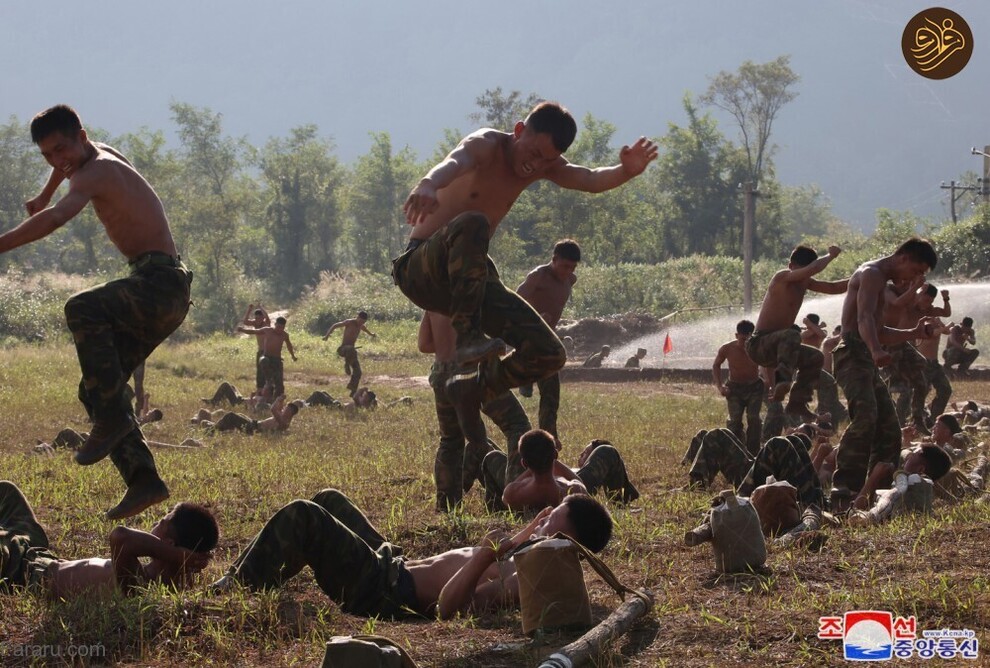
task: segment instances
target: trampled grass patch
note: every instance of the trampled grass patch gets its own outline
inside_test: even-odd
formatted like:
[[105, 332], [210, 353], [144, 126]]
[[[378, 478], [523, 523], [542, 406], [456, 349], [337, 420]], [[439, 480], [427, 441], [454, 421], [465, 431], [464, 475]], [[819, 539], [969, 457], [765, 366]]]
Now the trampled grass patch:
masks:
[[[11, 647], [101, 645], [105, 653], [86, 662], [132, 665], [319, 665], [325, 640], [337, 634], [375, 632], [401, 643], [423, 666], [537, 666], [542, 653], [528, 646], [515, 611], [444, 622], [367, 620], [344, 614], [318, 590], [307, 570], [277, 593], [208, 595], [204, 586], [220, 575], [273, 512], [294, 498], [308, 498], [321, 489], [336, 486], [356, 501], [385, 535], [414, 557], [478, 541], [492, 528], [513, 526], [510, 516], [485, 514], [479, 489], [472, 490], [462, 511], [446, 516], [433, 512], [433, 458], [438, 439], [431, 392], [424, 382], [430, 359], [415, 352], [415, 322], [372, 323], [380, 338], [361, 340], [366, 380], [383, 402], [409, 395], [414, 403], [350, 415], [333, 409], [305, 408], [283, 436], [206, 435], [187, 420], [223, 379], [248, 392], [253, 378], [254, 340], [219, 335], [188, 344], [163, 346], [149, 361], [146, 385], [166, 418], [145, 428], [148, 439], [175, 444], [190, 436], [205, 442], [202, 450], [155, 449], [156, 459], [175, 501], [194, 500], [210, 504], [221, 522], [222, 536], [214, 561], [194, 588], [178, 593], [154, 585], [127, 599], [50, 601], [35, 595], [0, 595], [0, 664], [29, 665], [31, 660], [10, 659]], [[724, 402], [709, 385], [686, 383], [564, 383], [560, 421], [564, 460], [571, 464], [590, 438], [610, 438], [619, 449], [643, 497], [629, 508], [615, 505], [616, 535], [603, 556], [625, 583], [656, 592], [656, 610], [601, 658], [602, 666], [843, 666], [841, 642], [817, 639], [819, 616], [872, 608], [917, 617], [919, 629], [968, 628], [984, 638], [990, 609], [990, 558], [986, 550], [986, 507], [969, 501], [953, 507], [939, 505], [930, 517], [904, 517], [873, 529], [830, 529], [822, 550], [771, 547], [765, 574], [718, 577], [709, 547], [685, 548], [682, 533], [696, 525], [714, 492], [679, 492], [687, 478], [679, 462], [694, 431], [724, 422]], [[85, 430], [84, 412], [75, 397], [79, 369], [69, 346], [20, 346], [6, 352], [0, 375], [0, 478], [15, 481], [32, 503], [61, 557], [109, 556], [106, 537], [113, 526], [101, 516], [124, 489], [109, 462], [82, 469], [63, 451], [51, 457], [28, 454], [36, 439], [50, 440], [64, 425]], [[300, 362], [286, 361], [288, 398], [306, 397], [315, 388], [343, 397], [346, 382], [334, 342], [291, 329]], [[602, 619], [619, 600], [595, 575], [588, 576], [595, 616]], [[990, 399], [983, 385], [956, 381], [956, 397]], [[166, 511], [164, 504], [127, 522], [146, 530]], [[574, 637], [550, 637], [544, 654]], [[521, 401], [534, 418], [539, 396]], [[46, 661], [58, 665], [71, 662], [64, 656]]]

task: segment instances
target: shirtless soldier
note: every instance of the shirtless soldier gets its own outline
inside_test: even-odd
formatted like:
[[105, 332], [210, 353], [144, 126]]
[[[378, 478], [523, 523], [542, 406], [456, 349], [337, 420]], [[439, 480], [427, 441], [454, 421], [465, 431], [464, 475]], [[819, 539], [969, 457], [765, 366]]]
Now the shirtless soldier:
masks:
[[592, 497], [581, 494], [568, 495], [558, 507], [546, 509], [513, 536], [491, 531], [477, 547], [457, 548], [434, 556], [408, 561], [399, 556], [399, 549], [386, 541], [359, 508], [337, 489], [325, 489], [310, 500], [295, 500], [279, 510], [249, 544], [223, 577], [212, 586], [214, 592], [223, 592], [240, 583], [252, 589], [268, 589], [277, 587], [309, 565], [319, 587], [347, 613], [360, 616], [394, 618], [413, 615], [436, 615], [446, 620], [463, 611], [516, 606], [519, 601], [518, 583], [514, 561], [504, 555], [532, 536], [551, 536], [561, 530], [595, 553], [601, 551], [610, 539], [613, 521], [607, 510]]
[[[0, 236], [0, 254], [45, 237], [69, 221], [91, 202], [110, 240], [128, 260], [130, 275], [73, 295], [65, 305], [66, 320], [74, 340], [82, 373], [78, 395], [94, 424], [86, 443], [75, 453], [77, 463], [90, 466], [108, 455], [128, 486], [122, 501], [106, 513], [109, 519], [129, 517], [169, 497], [168, 489], [158, 474], [153, 457], [136, 422], [133, 409], [125, 389], [134, 369], [183, 322], [189, 307], [192, 274], [179, 259], [162, 204], [154, 190], [120, 153], [105, 144], [90, 141], [75, 111], [63, 104], [41, 112], [31, 121], [31, 135], [52, 171], [41, 193], [25, 204], [30, 217], [13, 229]], [[69, 179], [69, 192], [52, 207], [47, 204], [64, 179]]]
[[942, 335], [950, 333], [950, 329], [937, 315], [950, 309], [949, 290], [941, 290], [943, 304], [942, 308], [934, 307], [933, 301], [939, 290], [930, 282], [919, 291], [914, 302], [909, 308], [906, 317], [908, 322], [929, 316], [935, 316], [932, 321], [933, 333], [932, 338], [915, 340], [914, 345], [925, 360], [926, 396], [929, 389], [935, 389], [935, 395], [929, 407], [929, 414], [933, 420], [944, 413], [952, 393], [952, 386], [938, 358], [939, 345]]
[[[202, 570], [209, 562], [220, 535], [216, 520], [206, 507], [190, 503], [177, 504], [148, 532], [118, 526], [109, 533], [110, 558], [59, 559], [51, 551], [47, 535], [21, 491], [12, 482], [0, 481], [0, 555], [0, 593], [14, 587], [37, 588], [57, 598], [70, 598], [118, 588], [127, 594], [136, 585], [155, 581], [181, 588], [190, 576]], [[139, 559], [144, 557], [151, 559], [145, 566]]]
[[821, 351], [801, 343], [801, 333], [794, 326], [806, 292], [810, 290], [826, 294], [841, 294], [846, 290], [847, 280], [835, 281], [819, 281], [813, 277], [824, 269], [842, 250], [836, 246], [829, 247], [827, 255], [820, 258], [814, 250], [805, 246], [798, 246], [793, 251], [787, 268], [779, 271], [772, 277], [763, 300], [755, 331], [746, 344], [746, 350], [753, 361], [764, 367], [776, 367], [776, 382], [771, 399], [780, 402], [790, 389], [790, 397], [784, 411], [807, 421], [814, 421], [816, 416], [809, 410], [808, 404], [817, 385], [823, 362]]
[[[566, 239], [557, 242], [554, 246], [551, 261], [532, 270], [521, 285], [517, 288], [517, 294], [528, 302], [540, 315], [551, 329], [556, 328], [576, 280], [575, 269], [581, 258], [580, 246], [574, 240]], [[559, 374], [555, 373], [537, 382], [540, 394], [539, 419], [539, 428], [546, 430], [555, 436], [559, 436], [557, 429], [557, 417], [560, 401], [560, 383]], [[525, 396], [531, 396], [533, 387], [529, 384], [529, 395], [524, 392], [524, 385], [519, 392]]]
[[[892, 358], [889, 366], [891, 387], [899, 383], [904, 389], [896, 405], [898, 418], [902, 425], [912, 424], [918, 432], [926, 435], [930, 434], [925, 417], [925, 406], [928, 387], [925, 358], [910, 340], [886, 347]], [[911, 328], [923, 317], [951, 316], [951, 308], [946, 300], [942, 308], [932, 307], [930, 301], [924, 313], [916, 305], [919, 299], [919, 291], [925, 292], [924, 277], [920, 276], [909, 282], [905, 281], [889, 283], [885, 289], [884, 324], [897, 329]], [[940, 413], [931, 416], [937, 418]], [[907, 413], [910, 406], [910, 417]]]
[[[270, 318], [266, 311], [260, 307], [256, 308], [250, 303], [241, 324], [258, 329], [270, 326], [271, 324]], [[261, 361], [264, 355], [262, 340], [259, 338], [257, 342], [256, 359], [256, 390], [259, 391], [263, 389], [265, 385], [265, 381], [264, 372], [262, 368]]]
[[888, 281], [911, 281], [933, 269], [937, 263], [937, 253], [927, 240], [913, 238], [900, 245], [894, 254], [865, 263], [856, 270], [850, 279], [841, 314], [842, 341], [833, 352], [837, 380], [847, 398], [851, 422], [843, 433], [836, 454], [836, 466], [831, 493], [831, 503], [833, 512], [844, 512], [850, 503], [853, 492], [862, 488], [869, 472], [878, 464], [892, 464], [896, 467], [900, 455], [901, 435], [894, 405], [886, 386], [880, 378], [878, 369], [891, 363], [891, 354], [883, 347], [908, 340], [929, 337], [932, 332], [931, 324], [923, 320], [910, 330], [897, 329], [883, 325], [885, 287]]
[[359, 311], [357, 317], [332, 324], [322, 339], [327, 340], [332, 332], [339, 328], [344, 328], [342, 342], [337, 351], [338, 356], [345, 360], [344, 370], [350, 377], [347, 389], [352, 397], [359, 387], [362, 371], [358, 358], [355, 344], [362, 331], [373, 338], [377, 336], [365, 327], [369, 315], [364, 311]]
[[[405, 295], [420, 308], [449, 315], [457, 335], [457, 362], [461, 365], [478, 365], [477, 371], [457, 374], [449, 380], [465, 412], [477, 414], [483, 401], [492, 399], [509, 389], [540, 380], [556, 372], [567, 360], [562, 343], [534, 309], [500, 282], [496, 268], [487, 254], [491, 235], [523, 190], [540, 179], [548, 179], [565, 188], [598, 193], [618, 187], [638, 175], [657, 157], [657, 146], [644, 138], [621, 149], [619, 165], [595, 169], [570, 164], [562, 155], [576, 136], [576, 124], [569, 112], [556, 103], [544, 102], [535, 107], [524, 122], [518, 122], [510, 133], [485, 128], [468, 135], [416, 185], [403, 205], [408, 223], [413, 226], [406, 251], [393, 261], [393, 278]], [[499, 358], [508, 343], [514, 351], [503, 359]]]
[[[765, 390], [764, 382], [759, 373], [759, 368], [746, 352], [746, 342], [753, 333], [754, 325], [750, 320], [741, 320], [736, 327], [735, 340], [725, 343], [719, 349], [712, 366], [713, 381], [718, 392], [727, 400], [729, 416], [727, 426], [754, 456], [760, 450], [762, 424], [760, 416]], [[728, 361], [729, 371], [728, 381], [723, 385], [721, 366]], [[743, 429], [743, 415], [745, 411], [747, 423], [745, 433]]]
[[281, 353], [283, 344], [289, 352], [293, 361], [298, 361], [288, 334], [285, 330], [287, 319], [280, 315], [275, 322], [275, 326], [257, 328], [242, 326], [237, 326], [237, 331], [257, 336], [262, 348], [263, 354], [259, 361], [264, 377], [266, 386], [271, 385], [273, 397], [284, 396], [284, 367]]

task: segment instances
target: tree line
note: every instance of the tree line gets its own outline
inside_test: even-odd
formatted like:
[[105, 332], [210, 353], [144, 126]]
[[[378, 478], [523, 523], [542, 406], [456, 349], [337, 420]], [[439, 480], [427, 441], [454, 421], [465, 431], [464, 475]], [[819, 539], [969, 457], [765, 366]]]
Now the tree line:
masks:
[[[303, 125], [257, 146], [225, 132], [221, 113], [177, 101], [169, 106], [179, 145], [169, 147], [163, 129], [146, 129], [118, 136], [89, 127], [90, 137], [118, 147], [154, 187], [163, 201], [180, 251], [195, 273], [196, 326], [203, 330], [226, 328], [237, 315], [245, 294], [289, 304], [317, 285], [322, 275], [351, 270], [387, 274], [390, 260], [403, 249], [408, 232], [401, 207], [414, 182], [453, 147], [463, 132], [445, 128], [433, 154], [422, 159], [407, 147], [395, 147], [388, 132], [372, 133], [370, 150], [350, 164], [341, 163], [332, 140], [313, 125]], [[501, 225], [492, 249], [497, 263], [514, 273], [547, 260], [547, 251], [558, 238], [571, 237], [581, 242], [586, 262], [597, 265], [654, 264], [693, 255], [740, 257], [743, 201], [737, 185], [748, 180], [760, 182], [754, 258], [781, 259], [803, 238], [855, 237], [856, 233], [833, 215], [829, 201], [816, 185], [788, 187], [778, 183], [773, 163], [772, 125], [777, 113], [793, 96], [798, 79], [783, 57], [763, 65], [744, 63], [737, 72], [720, 72], [701, 96], [683, 95], [684, 124], [669, 123], [665, 134], [654, 138], [661, 146], [660, 158], [643, 176], [614, 191], [592, 197], [541, 182], [525, 191]], [[122, 266], [90, 208], [47, 239], [0, 257], [0, 270], [51, 270], [71, 274], [111, 275]], [[25, 218], [23, 203], [38, 192], [49, 170], [29, 138], [28, 123], [13, 117], [0, 128], [0, 230], [8, 230]], [[580, 133], [565, 157], [590, 167], [617, 163], [618, 141], [631, 142], [636, 137], [616, 137], [616, 126], [589, 113], [579, 120]], [[509, 130], [541, 96], [493, 88], [479, 95], [471, 123]], [[726, 110], [736, 122], [736, 140], [728, 138], [706, 107]]]

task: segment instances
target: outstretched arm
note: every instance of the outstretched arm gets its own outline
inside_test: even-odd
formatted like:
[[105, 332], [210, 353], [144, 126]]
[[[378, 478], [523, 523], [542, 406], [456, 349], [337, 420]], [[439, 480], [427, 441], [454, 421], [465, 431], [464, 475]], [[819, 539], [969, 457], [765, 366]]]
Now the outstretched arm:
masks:
[[362, 325], [361, 328], [362, 331], [372, 337], [376, 338], [376, 335], [366, 328], [366, 326]]
[[327, 340], [332, 333], [337, 329], [345, 326], [348, 321], [342, 321], [333, 324], [327, 331], [322, 340]]
[[658, 155], [657, 144], [641, 136], [632, 146], [623, 146], [620, 152], [620, 164], [614, 166], [594, 169], [572, 164], [562, 159], [560, 164], [550, 169], [547, 174], [548, 179], [564, 188], [593, 193], [599, 193], [616, 188], [641, 174]]
[[4, 253], [47, 236], [53, 232], [79, 213], [91, 199], [91, 194], [80, 189], [70, 187], [69, 193], [53, 206], [40, 211], [31, 216], [16, 227], [0, 236], [0, 253]]

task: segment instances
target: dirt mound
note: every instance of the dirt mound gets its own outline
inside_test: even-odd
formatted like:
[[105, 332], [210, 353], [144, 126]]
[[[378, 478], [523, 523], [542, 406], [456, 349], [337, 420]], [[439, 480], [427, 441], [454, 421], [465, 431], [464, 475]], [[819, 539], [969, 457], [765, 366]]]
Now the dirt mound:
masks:
[[657, 331], [659, 327], [659, 320], [651, 314], [634, 312], [600, 318], [586, 318], [575, 321], [561, 321], [566, 323], [557, 327], [556, 332], [560, 337], [569, 336], [574, 340], [577, 357], [584, 356], [599, 351], [602, 345], [609, 345], [614, 348], [649, 333]]

